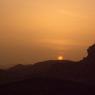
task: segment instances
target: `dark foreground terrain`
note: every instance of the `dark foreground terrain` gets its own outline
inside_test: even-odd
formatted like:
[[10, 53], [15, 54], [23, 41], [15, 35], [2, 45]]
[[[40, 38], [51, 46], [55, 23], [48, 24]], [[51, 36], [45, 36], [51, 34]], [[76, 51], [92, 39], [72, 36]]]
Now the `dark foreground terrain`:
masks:
[[89, 47], [87, 51], [88, 52], [88, 56], [84, 58], [81, 61], [77, 62], [70, 61], [66, 60], [63, 61], [53, 60], [42, 62], [36, 63], [38, 64], [23, 66], [25, 65], [18, 65], [6, 70], [0, 70], [0, 95], [95, 95], [95, 45], [94, 45], [90, 47]]
[[54, 79], [42, 78], [34, 78], [26, 80], [25, 80], [9, 84], [4, 85], [0, 87], [0, 95], [95, 95], [95, 86], [88, 85], [81, 83], [79, 83], [71, 81]]

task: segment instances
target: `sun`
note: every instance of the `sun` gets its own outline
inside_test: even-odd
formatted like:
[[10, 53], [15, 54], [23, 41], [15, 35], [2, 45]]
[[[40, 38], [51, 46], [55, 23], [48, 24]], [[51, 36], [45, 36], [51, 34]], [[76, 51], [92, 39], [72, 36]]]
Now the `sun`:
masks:
[[57, 59], [60, 60], [64, 60], [63, 56], [58, 56]]

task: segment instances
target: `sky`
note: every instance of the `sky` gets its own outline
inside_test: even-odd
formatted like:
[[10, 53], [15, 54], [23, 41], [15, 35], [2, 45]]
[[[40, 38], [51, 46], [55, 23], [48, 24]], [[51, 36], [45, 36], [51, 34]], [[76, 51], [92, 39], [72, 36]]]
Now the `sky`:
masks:
[[80, 60], [87, 55], [86, 49], [95, 42], [95, 0], [0, 0], [0, 68], [5, 68], [18, 64], [32, 64], [40, 61], [49, 60], [56, 60], [57, 56], [61, 56], [61, 55], [66, 59], [77, 61]]

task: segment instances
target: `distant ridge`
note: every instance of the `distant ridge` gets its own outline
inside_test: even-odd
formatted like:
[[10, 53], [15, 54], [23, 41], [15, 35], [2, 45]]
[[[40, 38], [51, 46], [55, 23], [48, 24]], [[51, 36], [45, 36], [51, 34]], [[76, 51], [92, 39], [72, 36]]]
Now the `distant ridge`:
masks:
[[0, 70], [0, 76], [2, 77], [0, 83], [15, 81], [17, 81], [30, 78], [35, 77], [44, 77], [55, 78], [69, 80], [79, 81], [91, 83], [95, 84], [95, 75], [94, 77], [95, 73], [95, 44], [91, 46], [87, 49], [88, 54], [87, 57], [82, 60], [77, 62], [66, 60], [50, 60], [42, 62], [39, 62], [33, 65], [23, 65], [19, 64], [13, 67], [8, 69], [9, 70]]
[[20, 64], [8, 69], [9, 70], [0, 70], [0, 93], [3, 95], [95, 95], [95, 44], [87, 49], [88, 53], [87, 57], [80, 61], [76, 62], [71, 61], [67, 60], [50, 60], [42, 62], [39, 62], [33, 65], [22, 65]]

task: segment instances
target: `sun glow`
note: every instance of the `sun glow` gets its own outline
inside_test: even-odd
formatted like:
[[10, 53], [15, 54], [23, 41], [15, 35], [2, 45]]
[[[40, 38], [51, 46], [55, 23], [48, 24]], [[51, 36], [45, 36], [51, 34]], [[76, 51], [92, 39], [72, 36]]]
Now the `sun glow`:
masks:
[[58, 56], [58, 58], [56, 59], [60, 60], [64, 60], [63, 56]]

